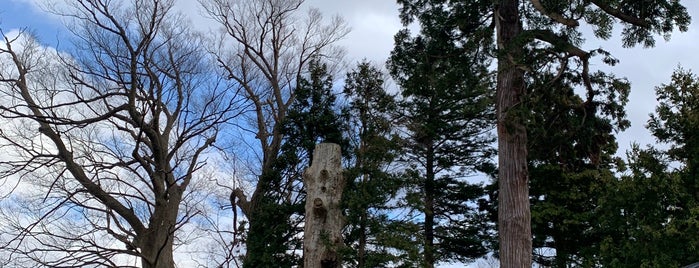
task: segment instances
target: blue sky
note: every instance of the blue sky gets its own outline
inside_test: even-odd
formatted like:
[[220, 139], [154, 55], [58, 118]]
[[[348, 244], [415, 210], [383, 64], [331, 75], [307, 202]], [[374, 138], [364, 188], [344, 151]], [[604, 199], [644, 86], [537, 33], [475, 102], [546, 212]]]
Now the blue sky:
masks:
[[[631, 128], [617, 136], [620, 147], [618, 154], [622, 156], [634, 141], [642, 145], [655, 143], [653, 139], [645, 128], [649, 113], [653, 113], [656, 103], [654, 92], [655, 87], [669, 82], [671, 74], [678, 64], [699, 74], [699, 0], [685, 0], [681, 2], [687, 6], [694, 19], [689, 31], [685, 33], [674, 33], [668, 42], [658, 37], [656, 47], [647, 49], [643, 48], [622, 48], [619, 38], [602, 41], [590, 37], [582, 48], [590, 50], [601, 47], [609, 51], [621, 62], [613, 67], [605, 66], [601, 63], [593, 64], [592, 69], [610, 70], [619, 77], [627, 77], [632, 85], [630, 100], [627, 105], [628, 117], [632, 124]], [[306, 4], [320, 8], [325, 15], [339, 14], [347, 20], [353, 30], [341, 44], [346, 47], [348, 53], [347, 58], [351, 65], [356, 61], [366, 58], [378, 64], [383, 64], [392, 47], [393, 37], [400, 27], [397, 8], [394, 0], [362, 0], [348, 1], [326, 0], [308, 0]], [[6, 33], [14, 29], [27, 28], [37, 34], [40, 41], [46, 45], [64, 47], [70, 46], [68, 41], [60, 41], [62, 36], [68, 36], [67, 31], [59, 19], [38, 9], [34, 3], [42, 0], [0, 0], [0, 26]], [[178, 0], [181, 9], [198, 17], [195, 0]], [[194, 23], [207, 27], [205, 19], [194, 19]], [[617, 26], [616, 33], [621, 30]]]
[[27, 1], [13, 0], [2, 0], [3, 4], [0, 4], [0, 28], [7, 32], [9, 30], [26, 28], [36, 34], [42, 43], [53, 46], [57, 45], [59, 40], [59, 34], [65, 34], [65, 30], [64, 26], [60, 21], [33, 5]]

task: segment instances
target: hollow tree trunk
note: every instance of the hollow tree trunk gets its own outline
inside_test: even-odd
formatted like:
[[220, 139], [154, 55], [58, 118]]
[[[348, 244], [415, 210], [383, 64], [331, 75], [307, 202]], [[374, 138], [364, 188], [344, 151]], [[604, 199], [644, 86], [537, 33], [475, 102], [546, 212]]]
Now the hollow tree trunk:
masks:
[[304, 268], [330, 268], [341, 267], [340, 257], [338, 253], [339, 248], [343, 246], [342, 229], [345, 221], [340, 210], [340, 202], [345, 185], [345, 181], [342, 172], [340, 146], [332, 143], [321, 143], [316, 146], [313, 155], [313, 162], [303, 175], [307, 193], [305, 209], [306, 209], [304, 236]]
[[523, 51], [522, 45], [518, 45], [517, 39], [521, 32], [521, 24], [518, 11], [519, 5], [519, 0], [501, 0], [496, 11], [497, 38], [498, 47], [501, 51], [498, 61], [497, 92], [497, 101], [496, 105], [497, 121], [499, 165], [499, 180], [498, 215], [500, 250], [501, 268], [531, 268], [532, 243], [527, 166], [527, 139], [526, 130], [521, 117], [517, 112], [525, 94], [524, 71], [517, 65], [521, 62]]

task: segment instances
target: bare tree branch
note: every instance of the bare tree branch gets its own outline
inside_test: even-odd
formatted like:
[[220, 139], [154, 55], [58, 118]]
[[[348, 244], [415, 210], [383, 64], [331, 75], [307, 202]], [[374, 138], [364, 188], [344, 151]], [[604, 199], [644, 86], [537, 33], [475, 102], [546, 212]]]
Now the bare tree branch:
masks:
[[[30, 36], [23, 34], [15, 38], [5, 37], [0, 49], [0, 56], [13, 69], [0, 69], [0, 120], [18, 126], [16, 131], [0, 134], [0, 147], [13, 152], [13, 159], [0, 158], [0, 174], [12, 174], [23, 183], [34, 182], [33, 189], [42, 192], [39, 204], [57, 199], [64, 201], [48, 203], [47, 210], [30, 227], [20, 221], [7, 227], [15, 236], [0, 246], [0, 251], [18, 255], [41, 265], [54, 267], [97, 266], [125, 266], [114, 258], [124, 255], [140, 258], [141, 267], [174, 268], [173, 251], [176, 245], [187, 240], [176, 233], [193, 218], [202, 215], [200, 203], [187, 198], [199, 198], [192, 187], [198, 179], [221, 130], [244, 112], [242, 98], [237, 96], [241, 87], [225, 85], [215, 78], [201, 36], [193, 32], [181, 16], [172, 12], [173, 0], [134, 0], [128, 5], [102, 0], [76, 0], [69, 9], [53, 11], [72, 20], [76, 49], [70, 54], [44, 49]], [[30, 217], [33, 212], [28, 208], [25, 215], [16, 217]], [[71, 224], [83, 228], [79, 232], [70, 228]], [[25, 250], [31, 242], [33, 249]]]

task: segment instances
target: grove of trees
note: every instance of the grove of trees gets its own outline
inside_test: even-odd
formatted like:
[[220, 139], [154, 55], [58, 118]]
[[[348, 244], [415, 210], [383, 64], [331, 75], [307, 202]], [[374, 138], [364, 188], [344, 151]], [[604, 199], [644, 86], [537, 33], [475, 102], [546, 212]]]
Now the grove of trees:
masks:
[[[624, 157], [618, 151], [617, 134], [631, 125], [625, 110], [633, 82], [597, 68], [622, 62], [603, 48], [586, 48], [586, 38], [607, 40], [619, 34], [622, 47], [655, 47], [657, 38], [687, 31], [692, 18], [679, 0], [473, 0], [397, 0], [402, 28], [394, 35], [394, 46], [386, 63], [366, 60], [347, 64], [340, 42], [351, 28], [340, 16], [329, 18], [300, 0], [199, 0], [200, 13], [213, 27], [209, 32], [198, 31], [189, 19], [193, 14], [178, 12], [176, 0], [76, 0], [46, 2], [44, 12], [62, 18], [70, 37], [53, 49], [28, 29], [10, 32], [0, 29], [0, 267], [304, 267], [304, 232], [314, 225], [344, 226], [342, 234], [313, 232], [314, 252], [326, 247], [324, 267], [436, 267], [445, 263], [469, 263], [484, 257], [498, 258], [501, 267], [678, 267], [699, 261], [699, 106], [699, 76], [679, 66], [667, 83], [656, 86], [657, 107], [645, 125], [658, 143], [651, 145], [634, 144]], [[312, 163], [336, 163], [335, 159], [312, 159], [318, 143], [335, 143], [340, 150], [344, 172], [331, 175], [343, 184], [336, 200], [331, 224], [321, 210], [308, 211], [307, 195], [326, 196], [326, 189], [306, 189], [312, 184], [327, 184], [328, 173]]]

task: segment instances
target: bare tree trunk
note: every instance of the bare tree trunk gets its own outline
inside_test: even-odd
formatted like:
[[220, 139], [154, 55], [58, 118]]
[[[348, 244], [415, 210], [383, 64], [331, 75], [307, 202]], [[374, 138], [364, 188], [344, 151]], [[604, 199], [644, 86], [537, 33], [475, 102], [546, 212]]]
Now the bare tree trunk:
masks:
[[168, 234], [164, 232], [151, 231], [149, 234], [143, 236], [142, 241], [143, 246], [141, 250], [142, 257], [141, 260], [143, 268], [174, 268], [175, 266], [173, 252], [173, 245], [174, 233]]
[[434, 202], [434, 195], [435, 189], [434, 185], [435, 181], [435, 169], [434, 164], [435, 152], [434, 143], [430, 140], [428, 143], [428, 149], [426, 157], [426, 175], [424, 189], [424, 218], [425, 216], [424, 225], [424, 268], [433, 268], [435, 263], [434, 244], [434, 217], [435, 219], [434, 210], [435, 207]]
[[140, 234], [137, 242], [142, 254], [142, 268], [175, 268], [173, 249], [174, 234], [177, 224], [178, 208], [177, 204], [181, 202], [182, 195], [180, 191], [172, 189], [168, 193], [169, 198], [157, 198], [155, 212], [149, 221], [148, 229], [144, 233]]
[[359, 234], [357, 254], [357, 266], [362, 268], [366, 267], [366, 257], [367, 239], [368, 217], [368, 212], [365, 206], [362, 206], [362, 210], [360, 218], [359, 229]]
[[342, 229], [345, 221], [340, 210], [340, 203], [345, 185], [345, 180], [342, 173], [340, 145], [331, 143], [321, 143], [316, 146], [313, 155], [313, 161], [310, 167], [305, 171], [303, 176], [307, 191], [306, 208], [306, 220], [304, 232], [304, 268], [333, 268], [341, 266], [338, 250], [343, 245], [342, 234]]
[[527, 164], [527, 140], [526, 129], [518, 112], [520, 104], [526, 91], [524, 81], [524, 71], [517, 66], [518, 61], [522, 58], [523, 48], [517, 45], [517, 39], [521, 31], [521, 24], [518, 11], [519, 0], [501, 0], [495, 13], [497, 29], [498, 48], [502, 51], [498, 60], [497, 93], [497, 118], [499, 169], [498, 179], [499, 179], [498, 215], [500, 250], [501, 268], [531, 268], [532, 241], [531, 236], [531, 219], [529, 203]]

